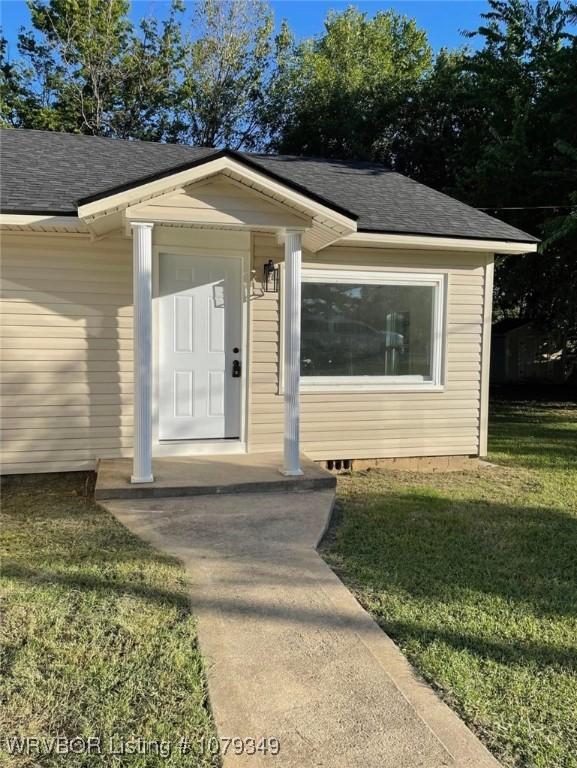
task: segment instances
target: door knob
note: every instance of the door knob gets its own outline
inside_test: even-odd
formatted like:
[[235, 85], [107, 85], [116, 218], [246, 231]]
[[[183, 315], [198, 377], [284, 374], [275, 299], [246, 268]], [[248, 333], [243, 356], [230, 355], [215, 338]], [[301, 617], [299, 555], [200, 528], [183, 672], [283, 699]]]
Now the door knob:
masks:
[[235, 378], [240, 378], [241, 374], [241, 365], [240, 361], [236, 360], [234, 360], [232, 364], [232, 377]]

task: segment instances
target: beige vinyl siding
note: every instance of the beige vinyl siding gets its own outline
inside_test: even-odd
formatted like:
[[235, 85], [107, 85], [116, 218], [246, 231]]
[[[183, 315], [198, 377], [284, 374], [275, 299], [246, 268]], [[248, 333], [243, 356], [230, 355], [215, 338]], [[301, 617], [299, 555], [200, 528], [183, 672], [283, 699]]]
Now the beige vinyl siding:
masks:
[[95, 458], [132, 455], [132, 289], [130, 240], [110, 238], [95, 243], [84, 237], [45, 235], [2, 235], [2, 298], [0, 322], [2, 399], [1, 404], [2, 472], [9, 473], [74, 470], [94, 467]]
[[[479, 453], [480, 393], [483, 318], [486, 254], [414, 251], [344, 246], [332, 246], [315, 255], [306, 252], [302, 255], [305, 267], [372, 269], [443, 273], [448, 275], [447, 298], [447, 343], [445, 353], [445, 386], [443, 392], [393, 391], [303, 392], [301, 396], [301, 430], [302, 450], [314, 459], [452, 455]], [[283, 399], [279, 391], [279, 301], [277, 293], [261, 293], [258, 289], [253, 292], [251, 304], [251, 347], [249, 415], [249, 451], [281, 450], [283, 441]], [[262, 274], [262, 265], [270, 258], [280, 262], [284, 254], [271, 237], [256, 234], [253, 240], [253, 264], [257, 280]]]
[[[84, 236], [2, 234], [2, 301], [0, 322], [1, 358], [2, 471], [8, 473], [54, 471], [92, 468], [96, 458], [132, 455], [132, 291], [130, 239], [108, 237], [95, 242]], [[393, 250], [346, 245], [332, 246], [316, 255], [304, 252], [306, 266], [427, 271], [448, 273], [447, 315], [446, 380], [444, 392], [363, 391], [303, 393], [301, 400], [302, 449], [314, 459], [467, 454], [479, 453], [481, 357], [488, 349], [482, 344], [486, 270], [491, 260], [484, 254]], [[271, 235], [253, 234], [253, 277], [250, 290], [247, 441], [249, 451], [283, 450], [283, 399], [279, 391], [279, 297], [273, 293], [263, 293], [260, 284], [263, 263], [270, 258], [281, 261], [284, 252]], [[179, 229], [158, 230], [156, 244], [173, 245], [193, 241], [197, 248], [208, 246], [208, 232]], [[219, 247], [243, 247], [249, 235], [219, 231]]]
[[310, 217], [288, 212], [286, 206], [266, 199], [252, 189], [226, 178], [221, 173], [218, 177], [191, 185], [186, 190], [169, 193], [139, 204], [132, 209], [132, 213], [140, 219], [144, 219], [195, 223], [209, 226], [214, 225], [265, 227], [306, 227], [310, 225]]

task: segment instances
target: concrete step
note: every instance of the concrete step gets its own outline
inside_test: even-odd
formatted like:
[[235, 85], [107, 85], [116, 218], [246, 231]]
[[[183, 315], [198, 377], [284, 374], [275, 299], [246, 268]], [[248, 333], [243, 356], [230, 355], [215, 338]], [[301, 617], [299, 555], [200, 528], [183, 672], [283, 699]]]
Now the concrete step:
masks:
[[99, 500], [164, 498], [249, 493], [270, 493], [307, 491], [335, 488], [337, 478], [306, 457], [302, 457], [303, 476], [288, 477], [279, 472], [282, 465], [282, 454], [235, 454], [233, 455], [160, 458], [153, 461], [154, 482], [147, 484], [130, 484], [132, 465], [131, 459], [107, 459], [99, 461], [95, 491], [95, 498]]

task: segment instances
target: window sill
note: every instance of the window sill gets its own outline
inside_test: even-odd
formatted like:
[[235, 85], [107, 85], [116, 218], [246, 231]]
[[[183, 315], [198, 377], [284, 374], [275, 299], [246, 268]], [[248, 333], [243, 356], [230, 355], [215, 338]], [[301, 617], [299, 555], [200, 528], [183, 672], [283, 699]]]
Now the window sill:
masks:
[[388, 393], [393, 392], [404, 393], [413, 392], [417, 393], [424, 392], [445, 392], [445, 386], [427, 382], [410, 384], [394, 383], [388, 384], [380, 383], [336, 384], [332, 383], [310, 385], [312, 384], [301, 383], [300, 390], [302, 394], [335, 392], [346, 393], [360, 393], [365, 392]]

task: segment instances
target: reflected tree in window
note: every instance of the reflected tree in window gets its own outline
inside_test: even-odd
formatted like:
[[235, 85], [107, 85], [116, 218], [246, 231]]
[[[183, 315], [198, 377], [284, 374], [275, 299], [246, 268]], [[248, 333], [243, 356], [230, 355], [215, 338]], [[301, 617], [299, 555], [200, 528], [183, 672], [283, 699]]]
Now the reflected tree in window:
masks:
[[426, 379], [431, 376], [431, 359], [434, 289], [428, 286], [327, 283], [304, 282], [302, 288], [301, 375], [310, 377], [327, 376], [421, 376]]

